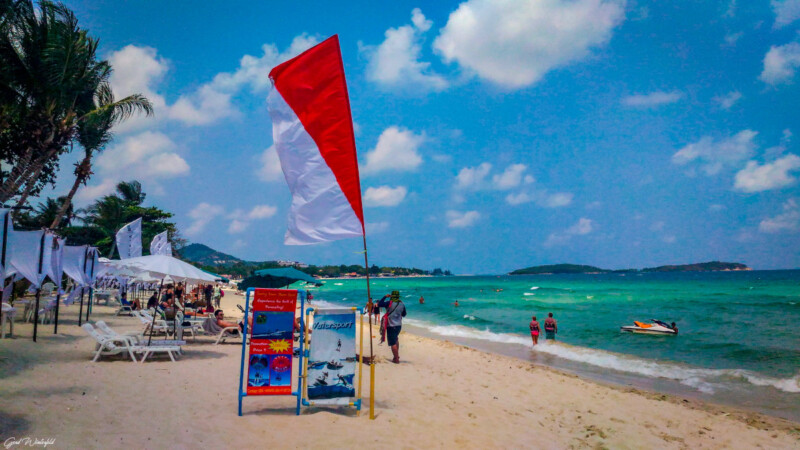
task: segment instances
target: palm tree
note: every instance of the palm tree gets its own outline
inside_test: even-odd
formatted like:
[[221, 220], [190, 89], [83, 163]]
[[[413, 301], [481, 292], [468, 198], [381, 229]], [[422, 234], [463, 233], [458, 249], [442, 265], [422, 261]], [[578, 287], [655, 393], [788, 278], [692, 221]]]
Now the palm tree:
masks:
[[[84, 149], [84, 157], [81, 162], [76, 164], [74, 183], [50, 226], [51, 230], [57, 228], [71, 204], [73, 198], [81, 184], [86, 184], [93, 173], [91, 169], [91, 162], [94, 154], [103, 150], [113, 137], [111, 130], [112, 126], [123, 121], [132, 114], [134, 109], [143, 111], [149, 116], [153, 112], [151, 103], [141, 95], [136, 94], [116, 102], [109, 84], [104, 82], [98, 91], [96, 102], [97, 106], [96, 112], [80, 124], [78, 135], [78, 141]], [[144, 194], [141, 194], [141, 185], [139, 184], [139, 191], [142, 198], [139, 204], [144, 200]]]
[[123, 182], [117, 183], [116, 189], [117, 195], [125, 202], [133, 206], [139, 206], [144, 202], [146, 195], [143, 191], [141, 182], [133, 180], [135, 181]]
[[114, 195], [107, 195], [98, 200], [86, 209], [86, 215], [83, 220], [85, 224], [101, 230], [104, 235], [111, 237], [112, 245], [107, 258], [112, 258], [116, 247], [114, 236], [119, 229], [125, 224], [126, 216], [126, 205], [124, 200]]
[[[0, 202], [6, 202], [16, 195], [21, 195], [20, 202], [24, 203], [29, 195], [41, 182], [41, 177], [54, 167], [61, 155], [70, 149], [69, 145], [76, 137], [94, 127], [107, 131], [116, 123], [139, 111], [152, 112], [152, 108], [144, 97], [136, 94], [114, 103], [108, 83], [111, 72], [109, 62], [96, 60], [98, 41], [88, 35], [87, 31], [79, 27], [75, 15], [62, 4], [55, 4], [45, 0], [40, 2], [38, 12], [30, 0], [7, 0], [0, 0], [0, 68], [0, 111], [4, 117], [0, 129], [0, 156], [10, 168], [0, 183]], [[101, 147], [109, 140], [100, 138]]]

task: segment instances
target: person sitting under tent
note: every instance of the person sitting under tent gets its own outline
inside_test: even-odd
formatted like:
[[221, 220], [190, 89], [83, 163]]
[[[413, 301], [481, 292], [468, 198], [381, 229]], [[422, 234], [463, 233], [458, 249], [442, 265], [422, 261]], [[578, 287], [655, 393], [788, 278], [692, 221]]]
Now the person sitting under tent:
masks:
[[147, 305], [147, 309], [155, 309], [158, 304], [158, 300], [157, 293], [154, 292], [148, 300]]
[[127, 296], [127, 292], [122, 292], [120, 298], [120, 302], [122, 306], [127, 306], [131, 308], [131, 310], [138, 310], [142, 308], [138, 299], [134, 299], [133, 302], [128, 301]]

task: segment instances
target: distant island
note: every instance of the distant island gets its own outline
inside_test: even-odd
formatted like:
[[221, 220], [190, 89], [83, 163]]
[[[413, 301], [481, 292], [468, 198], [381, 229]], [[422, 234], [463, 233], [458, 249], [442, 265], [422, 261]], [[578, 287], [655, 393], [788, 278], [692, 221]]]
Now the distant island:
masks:
[[[205, 245], [197, 243], [192, 243], [178, 250], [179, 255], [186, 261], [193, 264], [206, 271], [237, 279], [247, 277], [253, 274], [256, 270], [285, 267], [294, 267], [312, 276], [323, 278], [354, 278], [366, 276], [366, 271], [363, 265], [325, 265], [319, 266], [306, 264], [296, 261], [275, 260], [271, 261], [245, 261], [234, 256], [217, 251]], [[449, 270], [438, 268], [431, 270], [401, 267], [383, 267], [376, 265], [371, 265], [369, 272], [371, 276], [380, 277], [448, 276], [453, 275]]]
[[744, 264], [715, 261], [710, 262], [679, 265], [667, 265], [655, 267], [639, 269], [633, 269], [611, 270], [588, 265], [562, 264], [534, 266], [522, 269], [519, 269], [509, 273], [511, 275], [531, 275], [560, 274], [592, 274], [615, 273], [656, 272], [702, 272], [725, 271], [745, 271], [752, 270]]

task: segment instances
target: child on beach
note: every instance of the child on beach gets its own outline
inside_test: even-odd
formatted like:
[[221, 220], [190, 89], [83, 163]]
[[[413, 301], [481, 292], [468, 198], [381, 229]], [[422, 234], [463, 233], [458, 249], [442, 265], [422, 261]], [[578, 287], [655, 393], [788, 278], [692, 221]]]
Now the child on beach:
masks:
[[540, 328], [536, 316], [532, 316], [532, 319], [529, 326], [530, 327], [531, 335], [533, 343], [534, 346], [538, 344], [538, 339], [540, 332]]

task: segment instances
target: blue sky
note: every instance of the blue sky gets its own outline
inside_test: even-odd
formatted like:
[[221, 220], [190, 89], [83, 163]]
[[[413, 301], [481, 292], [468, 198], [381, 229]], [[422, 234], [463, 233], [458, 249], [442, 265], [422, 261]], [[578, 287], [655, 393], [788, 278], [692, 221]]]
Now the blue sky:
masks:
[[[713, 260], [741, 261], [755, 268], [800, 268], [799, 136], [800, 0], [669, 2], [578, 0], [427, 2], [348, 2], [344, 5], [283, 2], [128, 2], [68, 1], [84, 26], [101, 39], [101, 53], [115, 65], [114, 88], [118, 95], [142, 92], [156, 104], [156, 117], [125, 123], [95, 165], [93, 181], [79, 192], [79, 205], [109, 191], [121, 178], [142, 180], [150, 202], [173, 212], [184, 237], [249, 260], [293, 259], [315, 264], [360, 262], [360, 239], [313, 246], [282, 245], [290, 196], [271, 147], [271, 125], [266, 106], [269, 68], [334, 33], [340, 36], [357, 135], [371, 261], [377, 264], [449, 268], [458, 273], [496, 273], [536, 264], [571, 262], [618, 268]], [[48, 195], [65, 193], [72, 181], [69, 162], [54, 191]]]

